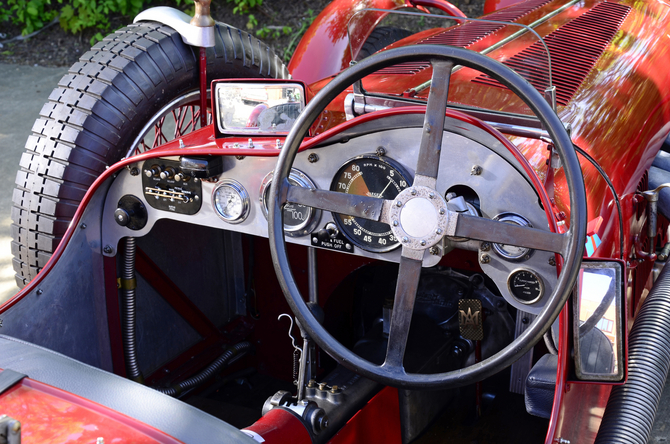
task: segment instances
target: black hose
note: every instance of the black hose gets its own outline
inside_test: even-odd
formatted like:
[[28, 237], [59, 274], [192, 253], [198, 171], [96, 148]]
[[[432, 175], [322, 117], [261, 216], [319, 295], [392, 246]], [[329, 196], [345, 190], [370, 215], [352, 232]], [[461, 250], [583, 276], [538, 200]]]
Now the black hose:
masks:
[[245, 341], [236, 344], [230, 347], [218, 358], [202, 371], [192, 377], [170, 387], [165, 388], [153, 387], [156, 390], [170, 396], [177, 396], [186, 390], [202, 383], [214, 375], [224, 367], [230, 364], [238, 358], [250, 351], [252, 347], [250, 343]]
[[643, 304], [636, 318], [629, 337], [628, 378], [624, 385], [615, 386], [612, 390], [595, 443], [645, 444], [649, 439], [670, 365], [670, 268], [666, 264]]
[[127, 237], [125, 240], [125, 249], [123, 257], [122, 270], [120, 285], [122, 296], [122, 337], [126, 367], [127, 377], [138, 382], [143, 382], [143, 377], [137, 361], [136, 340], [135, 336], [136, 314], [136, 288], [135, 265], [136, 245], [134, 237]]

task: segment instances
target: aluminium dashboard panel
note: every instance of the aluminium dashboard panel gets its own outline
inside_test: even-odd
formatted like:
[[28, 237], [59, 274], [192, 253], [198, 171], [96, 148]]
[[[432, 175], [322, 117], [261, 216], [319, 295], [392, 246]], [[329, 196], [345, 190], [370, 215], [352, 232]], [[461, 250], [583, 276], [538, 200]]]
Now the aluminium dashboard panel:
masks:
[[[132, 231], [115, 224], [113, 216], [116, 204], [123, 195], [131, 194], [146, 202], [140, 176], [132, 176], [127, 168], [121, 171], [112, 185], [106, 201], [103, 219], [103, 244], [113, 247], [107, 255], [113, 255], [119, 240], [127, 236], [141, 236], [149, 232], [157, 220], [166, 218], [268, 238], [268, 226], [262, 207], [262, 183], [275, 168], [277, 157], [243, 157], [225, 156], [223, 172], [216, 180], [202, 182], [202, 206], [196, 214], [191, 215], [149, 208], [147, 225], [141, 230]], [[458, 133], [444, 132], [439, 172], [436, 188], [442, 195], [456, 186], [472, 189], [479, 199], [479, 212], [482, 217], [491, 218], [504, 213], [516, 213], [528, 220], [533, 227], [548, 230], [548, 223], [535, 191], [520, 171], [520, 166], [509, 162], [511, 156], [503, 145], [487, 133], [466, 123], [458, 121]], [[380, 146], [385, 150], [385, 156], [400, 165], [413, 179], [421, 135], [421, 128], [397, 128], [363, 135], [329, 145], [323, 145], [297, 154], [293, 167], [305, 174], [318, 189], [330, 189], [338, 170], [351, 159], [365, 155], [374, 155]], [[493, 251], [483, 251], [480, 244], [480, 256], [486, 252], [490, 261], [481, 264], [483, 270], [496, 284], [502, 295], [514, 306], [528, 312], [538, 312], [544, 304], [544, 299], [529, 305], [521, 303], [511, 296], [507, 283], [510, 275], [519, 268], [529, 269], [541, 277], [545, 295], [552, 293], [556, 280], [556, 268], [552, 263], [553, 253], [537, 251], [522, 261], [510, 261]], [[245, 220], [228, 223], [220, 217], [213, 205], [212, 195], [221, 180], [235, 180], [248, 192], [250, 205]], [[401, 248], [385, 252], [373, 252], [354, 247], [350, 254], [399, 263]], [[334, 222], [334, 217], [329, 211], [319, 211], [314, 222], [314, 230], [324, 229], [326, 224]], [[307, 233], [301, 236], [286, 237], [287, 242], [312, 247], [312, 237]], [[433, 266], [442, 258], [425, 252], [424, 266]], [[311, 162], [308, 158], [311, 153], [318, 154], [318, 162]], [[479, 167], [480, 174], [471, 174], [475, 166]]]

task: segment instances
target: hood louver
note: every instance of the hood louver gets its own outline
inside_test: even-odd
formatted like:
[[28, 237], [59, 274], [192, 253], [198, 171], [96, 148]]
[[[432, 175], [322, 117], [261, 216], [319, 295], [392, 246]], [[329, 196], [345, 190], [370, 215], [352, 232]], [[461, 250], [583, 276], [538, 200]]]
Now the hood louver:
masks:
[[[507, 26], [502, 24], [479, 22], [468, 22], [466, 24], [448, 29], [440, 33], [424, 39], [416, 43], [419, 44], [435, 44], [456, 46], [466, 48], [499, 30]], [[528, 0], [482, 17], [488, 20], [512, 22], [517, 20], [547, 4], [553, 0]], [[401, 74], [412, 75], [431, 66], [426, 62], [412, 62], [392, 66], [379, 71], [380, 74]]]
[[[612, 40], [630, 11], [630, 7], [614, 3], [605, 2], [600, 4], [546, 36], [544, 40], [550, 52], [552, 68], [552, 80], [557, 90], [557, 103], [563, 106], [567, 104]], [[549, 83], [547, 56], [544, 47], [539, 41], [505, 61], [505, 65], [513, 69], [527, 80], [540, 92], [544, 91]], [[503, 85], [486, 75], [481, 75], [471, 81], [478, 83], [505, 88]]]

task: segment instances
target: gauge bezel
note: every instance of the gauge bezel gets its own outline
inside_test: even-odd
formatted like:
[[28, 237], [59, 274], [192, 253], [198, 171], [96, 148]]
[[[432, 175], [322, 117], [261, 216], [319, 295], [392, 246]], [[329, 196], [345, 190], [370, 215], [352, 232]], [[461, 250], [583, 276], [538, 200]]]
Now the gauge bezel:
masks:
[[[222, 179], [217, 185], [212, 192], [212, 205], [216, 213], [220, 218], [228, 223], [234, 224], [238, 224], [246, 220], [250, 212], [250, 207], [251, 207], [249, 194], [242, 184], [232, 179]], [[232, 217], [224, 215], [219, 208], [216, 202], [216, 195], [224, 186], [231, 189], [238, 194], [242, 203], [242, 211], [240, 215], [236, 217]]]
[[[386, 164], [397, 171], [401, 177], [407, 184], [407, 188], [411, 186], [413, 182], [413, 178], [403, 165], [391, 158], [374, 154], [364, 154], [347, 159], [337, 170], [331, 181], [330, 190], [332, 191], [343, 170], [347, 168], [352, 162], [356, 162], [362, 159], [366, 159], [375, 160]], [[377, 248], [361, 242], [349, 234], [348, 230], [339, 217], [338, 213], [332, 213], [333, 219], [339, 230], [345, 238], [357, 247], [365, 251], [373, 253], [385, 253], [393, 250], [397, 248], [402, 244], [399, 241], [389, 245]], [[390, 225], [388, 230], [391, 231]]]
[[[494, 243], [492, 245], [497, 254], [508, 261], [517, 262], [527, 261], [533, 254], [535, 250], [523, 247], [516, 247], [521, 248], [525, 251], [522, 254], [514, 255], [505, 252], [501, 245], [502, 244]], [[492, 220], [503, 222], [507, 221], [511, 221], [522, 227], [528, 227], [532, 228], [532, 225], [528, 219], [516, 213], [508, 212], [504, 212], [495, 216]]]
[[[544, 295], [545, 291], [545, 287], [544, 282], [540, 274], [528, 268], [517, 268], [510, 273], [507, 280], [507, 284], [508, 290], [511, 296], [516, 301], [522, 304], [527, 305], [531, 305], [539, 301]], [[529, 273], [536, 279], [539, 284], [540, 288], [539, 296], [532, 300], [528, 301], [522, 300], [517, 297], [514, 293], [511, 285], [513, 277], [520, 272], [525, 272]]]
[[[300, 237], [312, 233], [321, 217], [321, 210], [308, 206], [304, 206], [309, 210], [309, 215], [303, 223], [289, 227], [284, 223], [284, 230], [285, 234], [291, 237]], [[268, 219], [268, 204], [266, 195], [272, 182], [274, 172], [270, 171], [264, 178], [260, 187], [260, 193], [261, 211], [266, 220]], [[292, 181], [302, 187], [314, 190], [317, 188], [313, 181], [304, 173], [296, 168], [292, 168], [289, 177], [289, 181]]]

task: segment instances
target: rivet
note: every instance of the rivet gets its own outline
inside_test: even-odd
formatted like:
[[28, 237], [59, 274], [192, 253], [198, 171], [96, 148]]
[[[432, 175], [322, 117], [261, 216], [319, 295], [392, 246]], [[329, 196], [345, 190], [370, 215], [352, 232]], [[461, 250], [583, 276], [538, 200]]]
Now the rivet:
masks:
[[37, 295], [39, 296], [43, 294], [43, 290], [42, 289], [38, 289], [36, 292], [36, 296]]
[[410, 194], [414, 196], [414, 195], [418, 194], [417, 193], [416, 189], [411, 188], [413, 189], [410, 190]]
[[308, 161], [311, 163], [316, 163], [319, 159], [318, 155], [315, 153], [311, 153], [308, 157]]
[[403, 243], [407, 243], [409, 241], [408, 237], [403, 237], [402, 240]]
[[421, 246], [425, 246], [426, 245], [426, 241], [425, 240], [421, 240], [420, 243]]
[[113, 248], [109, 245], [107, 245], [103, 248], [103, 252], [107, 254], [111, 254], [113, 252]]
[[396, 204], [397, 207], [402, 207], [402, 203], [401, 201], [397, 201]]
[[437, 233], [435, 234], [441, 235], [443, 231], [441, 228], [437, 228], [435, 232]]
[[346, 244], [345, 246], [347, 250], [351, 250], [352, 246], [350, 244]]
[[397, 220], [393, 220], [392, 222], [393, 226], [397, 227], [399, 224]]
[[86, 229], [87, 227], [88, 226], [84, 223], [83, 222], [80, 226], [81, 229]]
[[445, 209], [444, 208], [440, 208], [439, 210], [439, 214], [442, 215], [446, 214], [445, 213]]
[[317, 243], [318, 242], [318, 238], [317, 237], [313, 237], [312, 240], [313, 243]]
[[435, 197], [435, 193], [431, 192], [430, 191], [429, 196], [430, 199], [434, 199]]

